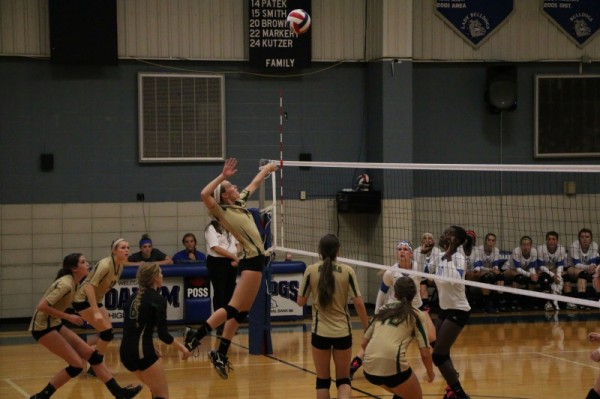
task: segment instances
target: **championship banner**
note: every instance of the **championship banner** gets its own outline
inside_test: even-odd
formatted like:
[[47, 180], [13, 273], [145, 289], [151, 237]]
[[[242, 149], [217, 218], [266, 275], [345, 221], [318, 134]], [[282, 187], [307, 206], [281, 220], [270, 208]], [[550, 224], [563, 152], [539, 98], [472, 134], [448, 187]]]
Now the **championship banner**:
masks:
[[[124, 279], [115, 284], [107, 293], [104, 298], [103, 303], [107, 310], [113, 324], [118, 324], [123, 323], [124, 315], [123, 308], [128, 299], [137, 291], [137, 279]], [[184, 319], [183, 308], [183, 297], [184, 277], [164, 278], [163, 285], [160, 289], [160, 293], [167, 299], [167, 321], [176, 321]]]
[[581, 48], [593, 37], [597, 34], [600, 28], [600, 1], [596, 0], [543, 0], [542, 10], [544, 14]]
[[464, 39], [476, 49], [494, 32], [507, 20], [514, 10], [513, 5], [513, 0], [436, 0], [435, 9], [437, 15], [441, 18]]
[[284, 71], [307, 67], [311, 65], [311, 27], [305, 33], [297, 34], [291, 31], [286, 20], [289, 12], [296, 9], [303, 9], [310, 17], [311, 9], [311, 0], [249, 0], [248, 19], [249, 47], [249, 62], [251, 66], [274, 71]]

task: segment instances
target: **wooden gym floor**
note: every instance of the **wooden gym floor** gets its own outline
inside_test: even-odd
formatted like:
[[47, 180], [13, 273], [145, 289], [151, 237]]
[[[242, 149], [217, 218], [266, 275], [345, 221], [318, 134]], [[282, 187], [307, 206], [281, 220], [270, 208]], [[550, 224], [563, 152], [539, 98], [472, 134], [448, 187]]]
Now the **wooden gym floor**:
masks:
[[[493, 315], [474, 314], [453, 348], [452, 359], [461, 377], [461, 382], [473, 399], [508, 398], [513, 399], [584, 398], [600, 372], [600, 366], [589, 359], [589, 353], [597, 347], [586, 341], [587, 331], [599, 331], [600, 311], [575, 312], [561, 311], [558, 317], [543, 312]], [[222, 380], [213, 369], [205, 353], [216, 345], [216, 337], [207, 337], [202, 342], [199, 355], [186, 361], [179, 360], [177, 351], [161, 344], [159, 348], [162, 353], [169, 384], [171, 398], [220, 398], [303, 399], [315, 397], [315, 378], [310, 349], [310, 320], [274, 323], [272, 331], [273, 355], [248, 355], [248, 330], [242, 329], [234, 339], [230, 352], [230, 359], [235, 369], [227, 380]], [[27, 398], [44, 387], [55, 372], [64, 367], [65, 363], [34, 342], [24, 325], [5, 326], [0, 333], [0, 398]], [[82, 375], [67, 383], [52, 398], [112, 398], [110, 394], [101, 383], [94, 378]], [[391, 394], [367, 382], [360, 369], [354, 377], [352, 398], [392, 398]], [[136, 379], [119, 363], [118, 354], [119, 339], [114, 340], [106, 357], [106, 363], [121, 385], [137, 383]], [[421, 382], [425, 398], [442, 398], [445, 384], [438, 371], [433, 383]], [[420, 378], [426, 373], [420, 361], [416, 344], [412, 344], [409, 351], [412, 367]], [[357, 351], [362, 333], [355, 322], [354, 346]], [[137, 398], [151, 399], [150, 391], [145, 387]], [[336, 385], [332, 382], [331, 397], [336, 398]], [[181, 328], [177, 327], [173, 334], [181, 338]]]

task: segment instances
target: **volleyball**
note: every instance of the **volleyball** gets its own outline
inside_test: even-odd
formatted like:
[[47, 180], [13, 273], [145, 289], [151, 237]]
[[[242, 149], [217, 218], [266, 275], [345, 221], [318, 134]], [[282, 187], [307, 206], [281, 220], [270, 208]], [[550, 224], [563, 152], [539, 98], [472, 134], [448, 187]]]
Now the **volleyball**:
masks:
[[305, 11], [301, 9], [296, 9], [291, 11], [288, 15], [286, 20], [289, 27], [292, 32], [299, 35], [306, 33], [309, 29], [311, 25], [311, 19], [309, 14]]

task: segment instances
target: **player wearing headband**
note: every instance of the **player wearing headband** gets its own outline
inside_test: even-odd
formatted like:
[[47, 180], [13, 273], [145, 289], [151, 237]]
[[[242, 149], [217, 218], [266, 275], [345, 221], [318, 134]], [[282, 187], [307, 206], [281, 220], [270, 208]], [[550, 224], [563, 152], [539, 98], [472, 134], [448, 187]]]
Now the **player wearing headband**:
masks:
[[[83, 319], [95, 328], [99, 333], [99, 339], [96, 344], [96, 349], [101, 356], [104, 356], [107, 347], [114, 338], [112, 323], [108, 312], [101, 302], [106, 294], [119, 280], [128, 257], [130, 248], [129, 243], [122, 238], [113, 241], [111, 245], [111, 255], [99, 261], [78, 288], [73, 301], [73, 307]], [[93, 375], [93, 370], [91, 367], [87, 374]]]

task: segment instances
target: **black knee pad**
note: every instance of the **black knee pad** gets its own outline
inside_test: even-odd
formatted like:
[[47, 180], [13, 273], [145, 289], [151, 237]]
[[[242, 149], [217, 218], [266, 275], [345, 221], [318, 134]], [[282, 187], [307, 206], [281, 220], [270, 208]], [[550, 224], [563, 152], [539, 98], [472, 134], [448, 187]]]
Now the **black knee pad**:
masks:
[[447, 361], [451, 360], [450, 359], [450, 355], [448, 354], [444, 354], [444, 355], [433, 353], [432, 356], [433, 363], [438, 367], [439, 367]]
[[235, 307], [228, 305], [227, 305], [223, 308], [225, 308], [227, 315], [227, 320], [234, 318], [239, 314], [239, 312]]
[[341, 378], [336, 380], [336, 387], [338, 387], [338, 388], [342, 385], [346, 384], [351, 386], [351, 380], [348, 378]]
[[392, 398], [393, 399], [403, 399], [403, 398], [396, 394], [394, 394]]
[[79, 375], [83, 370], [83, 369], [84, 368], [71, 366], [70, 365], [64, 369], [66, 370], [66, 371], [68, 375], [72, 378], [73, 378]]
[[92, 354], [88, 360], [88, 362], [92, 365], [96, 365], [102, 363], [103, 361], [104, 356], [100, 354], [96, 349]]
[[249, 312], [245, 311], [243, 312], [241, 312], [234, 317], [237, 322], [240, 323], [244, 322], [248, 316], [249, 314]]
[[111, 341], [115, 338], [114, 337], [113, 329], [111, 328], [100, 332], [99, 337], [102, 341], [110, 342]]
[[317, 377], [316, 380], [316, 389], [329, 389], [330, 387], [331, 382], [331, 378], [325, 379], [321, 379]]

